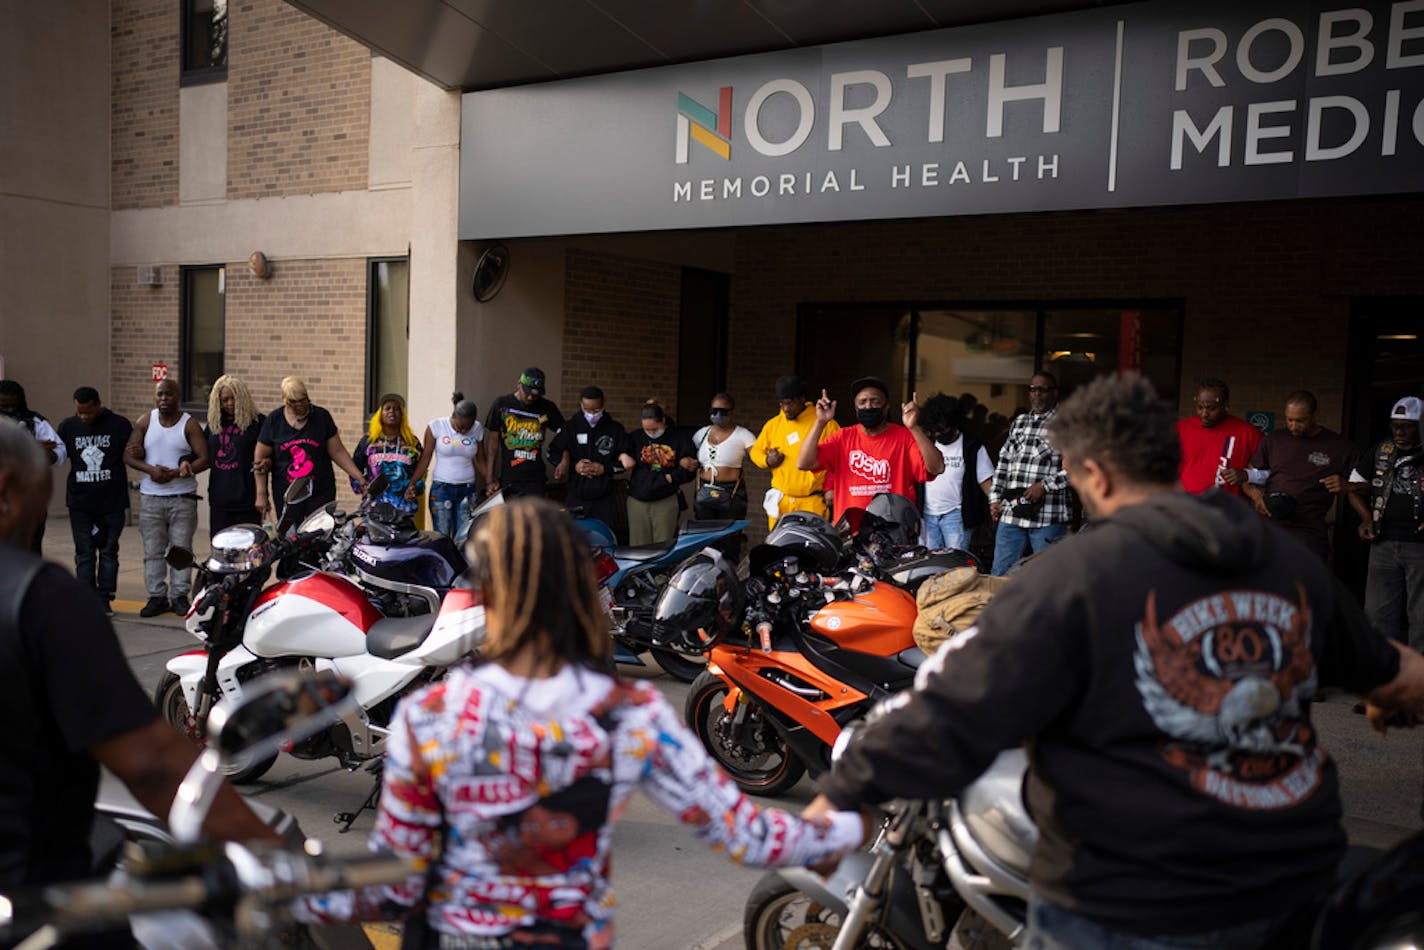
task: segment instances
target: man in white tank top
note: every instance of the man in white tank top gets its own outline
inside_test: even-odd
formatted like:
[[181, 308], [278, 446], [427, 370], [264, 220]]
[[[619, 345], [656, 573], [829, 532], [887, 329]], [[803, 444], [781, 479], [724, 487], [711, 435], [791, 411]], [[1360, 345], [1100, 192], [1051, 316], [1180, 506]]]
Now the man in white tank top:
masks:
[[169, 378], [155, 384], [155, 409], [135, 420], [133, 431], [124, 455], [127, 465], [142, 473], [140, 527], [144, 545], [144, 578], [149, 598], [139, 615], [150, 618], [170, 610], [183, 617], [189, 608], [191, 571], [169, 569], [164, 559], [170, 546], [191, 548], [197, 520], [197, 474], [208, 466], [208, 446], [198, 422], [180, 409], [178, 384]]

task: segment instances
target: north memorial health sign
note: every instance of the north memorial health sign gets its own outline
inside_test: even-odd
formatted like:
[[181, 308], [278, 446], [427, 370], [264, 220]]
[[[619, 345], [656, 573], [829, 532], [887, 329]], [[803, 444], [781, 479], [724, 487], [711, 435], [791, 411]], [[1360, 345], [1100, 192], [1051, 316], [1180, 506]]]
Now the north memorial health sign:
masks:
[[460, 239], [467, 239], [1395, 193], [1424, 191], [1424, 0], [1366, 4], [1150, 2], [467, 94], [462, 103]]

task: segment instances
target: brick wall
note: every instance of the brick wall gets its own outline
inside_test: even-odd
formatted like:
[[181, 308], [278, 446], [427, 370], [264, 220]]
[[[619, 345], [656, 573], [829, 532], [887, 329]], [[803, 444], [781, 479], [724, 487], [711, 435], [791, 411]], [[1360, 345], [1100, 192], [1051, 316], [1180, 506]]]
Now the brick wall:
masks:
[[228, 197], [232, 199], [366, 189], [368, 178], [370, 51], [281, 0], [233, 0], [230, 5], [228, 104]]
[[636, 427], [643, 401], [656, 397], [669, 409], [675, 408], [682, 269], [674, 265], [570, 249], [566, 259], [563, 364], [563, 392], [551, 394], [564, 412], [577, 411], [577, 395], [585, 385], [599, 385], [605, 392], [607, 410], [627, 427]]
[[180, 5], [170, 0], [114, 0], [111, 16], [112, 68], [111, 130], [112, 206], [115, 210], [176, 204], [178, 198], [180, 27]]
[[274, 276], [266, 281], [253, 277], [244, 263], [227, 269], [225, 370], [243, 376], [262, 411], [270, 411], [281, 403], [280, 380], [294, 374], [306, 380], [313, 401], [331, 411], [348, 449], [353, 449], [366, 424], [363, 412], [366, 358], [366, 261], [362, 259], [282, 261], [274, 265]]
[[[366, 260], [356, 260], [282, 261], [271, 280], [261, 281], [251, 275], [244, 262], [227, 264], [224, 371], [243, 376], [263, 412], [281, 404], [279, 381], [289, 374], [304, 377], [314, 401], [331, 411], [350, 450], [366, 426], [363, 410], [366, 356]], [[163, 287], [136, 286], [133, 267], [115, 268], [112, 273], [113, 393], [104, 395], [111, 407], [131, 418], [152, 407], [151, 365], [163, 361], [175, 379], [182, 371], [179, 356], [179, 300], [181, 283], [177, 266], [168, 266]]]
[[112, 317], [111, 332], [111, 392], [102, 393], [106, 403], [113, 410], [131, 419], [153, 407], [152, 364], [165, 363], [175, 378], [179, 368], [179, 273], [176, 267], [165, 267], [165, 283], [159, 286], [137, 285], [135, 267], [118, 267], [111, 270], [110, 304]]

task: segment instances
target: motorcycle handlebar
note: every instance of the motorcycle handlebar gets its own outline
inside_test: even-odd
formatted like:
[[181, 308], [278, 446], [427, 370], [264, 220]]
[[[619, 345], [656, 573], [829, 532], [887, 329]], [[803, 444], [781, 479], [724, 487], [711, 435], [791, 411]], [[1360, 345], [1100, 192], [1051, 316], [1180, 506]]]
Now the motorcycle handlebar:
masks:
[[15, 939], [48, 924], [62, 933], [91, 931], [135, 914], [183, 910], [212, 910], [233, 907], [242, 898], [253, 896], [266, 905], [279, 906], [304, 895], [343, 889], [404, 882], [412, 872], [412, 865], [404, 859], [388, 855], [366, 855], [349, 858], [330, 858], [275, 848], [258, 848], [229, 843], [215, 856], [210, 855], [186, 874], [150, 879], [130, 875], [44, 887], [37, 895], [17, 895], [12, 901], [0, 895], [0, 940]]

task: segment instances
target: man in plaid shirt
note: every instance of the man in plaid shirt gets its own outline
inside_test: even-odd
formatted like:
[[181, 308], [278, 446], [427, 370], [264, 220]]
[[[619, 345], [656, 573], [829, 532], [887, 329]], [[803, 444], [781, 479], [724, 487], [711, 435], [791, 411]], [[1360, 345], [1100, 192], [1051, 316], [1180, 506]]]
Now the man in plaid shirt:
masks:
[[1063, 537], [1071, 516], [1068, 482], [1061, 454], [1052, 449], [1047, 438], [1047, 429], [1057, 403], [1058, 382], [1050, 372], [1040, 372], [1031, 377], [1029, 389], [1030, 411], [1015, 418], [1001, 452], [990, 493], [990, 514], [998, 522], [992, 575], [1002, 576], [1022, 557], [1026, 543], [1036, 553]]

